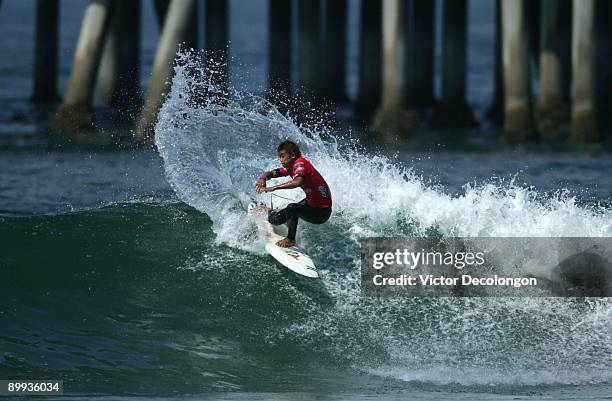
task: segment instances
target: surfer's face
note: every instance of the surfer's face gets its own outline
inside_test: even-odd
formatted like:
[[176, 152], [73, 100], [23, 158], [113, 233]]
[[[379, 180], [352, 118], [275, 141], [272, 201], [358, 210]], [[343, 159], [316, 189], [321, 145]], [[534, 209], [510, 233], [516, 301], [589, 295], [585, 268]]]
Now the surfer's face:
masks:
[[290, 169], [292, 165], [296, 158], [294, 154], [291, 153], [291, 154], [284, 150], [282, 150], [278, 152], [280, 162], [284, 168], [288, 170]]

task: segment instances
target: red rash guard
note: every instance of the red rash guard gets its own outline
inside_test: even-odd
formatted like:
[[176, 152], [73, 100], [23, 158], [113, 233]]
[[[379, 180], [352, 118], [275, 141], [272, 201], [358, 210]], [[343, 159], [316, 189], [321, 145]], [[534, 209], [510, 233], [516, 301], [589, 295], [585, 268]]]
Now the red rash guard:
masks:
[[[327, 184], [321, 175], [308, 160], [303, 157], [299, 157], [295, 161], [292, 167], [291, 177], [302, 176], [305, 178], [301, 187], [306, 194], [306, 205], [317, 208], [330, 208], [332, 205], [332, 199], [330, 190]], [[285, 176], [289, 175], [288, 170], [282, 167], [276, 171], [279, 171], [281, 176]]]

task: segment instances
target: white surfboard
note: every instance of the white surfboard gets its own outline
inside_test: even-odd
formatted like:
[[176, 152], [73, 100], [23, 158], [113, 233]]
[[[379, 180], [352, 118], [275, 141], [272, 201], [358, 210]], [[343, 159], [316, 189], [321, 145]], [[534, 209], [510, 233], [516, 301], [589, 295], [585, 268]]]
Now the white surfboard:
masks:
[[296, 246], [285, 248], [277, 246], [276, 242], [284, 238], [276, 233], [273, 226], [267, 220], [267, 210], [258, 209], [257, 204], [251, 203], [248, 207], [248, 215], [255, 219], [258, 229], [263, 235], [265, 240], [265, 248], [268, 253], [281, 264], [294, 272], [307, 277], [314, 278], [318, 278], [318, 274], [315, 266], [312, 260], [300, 247]]

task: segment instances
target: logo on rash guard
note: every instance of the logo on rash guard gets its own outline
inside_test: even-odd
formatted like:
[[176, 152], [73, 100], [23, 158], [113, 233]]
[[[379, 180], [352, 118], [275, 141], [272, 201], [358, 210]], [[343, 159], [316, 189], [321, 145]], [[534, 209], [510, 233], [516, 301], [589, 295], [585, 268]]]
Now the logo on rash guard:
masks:
[[294, 174], [303, 174], [305, 173], [305, 169], [303, 161], [298, 163], [296, 163], [294, 167]]
[[320, 193], [323, 198], [327, 198], [327, 192], [324, 186], [319, 186], [318, 189]]

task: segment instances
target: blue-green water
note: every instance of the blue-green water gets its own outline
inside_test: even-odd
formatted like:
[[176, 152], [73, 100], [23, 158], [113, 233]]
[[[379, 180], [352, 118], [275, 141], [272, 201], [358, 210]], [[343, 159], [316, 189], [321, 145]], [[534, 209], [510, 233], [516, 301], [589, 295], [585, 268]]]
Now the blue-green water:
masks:
[[370, 299], [359, 296], [357, 246], [342, 216], [326, 227], [308, 227], [300, 233], [321, 271], [321, 281], [306, 280], [281, 268], [268, 256], [218, 243], [209, 217], [180, 201], [162, 196], [87, 208], [81, 211], [1, 217], [0, 242], [2, 246], [0, 292], [0, 378], [62, 378], [67, 394], [124, 396], [139, 399], [274, 399], [283, 400], [334, 399], [382, 400], [393, 399], [510, 399], [510, 395], [548, 399], [603, 399], [611, 392], [610, 303], [606, 300], [548, 299]]

